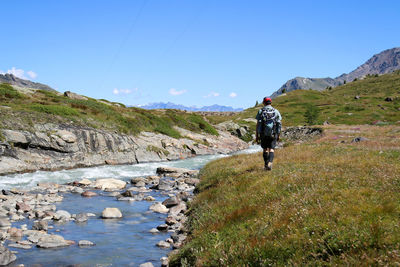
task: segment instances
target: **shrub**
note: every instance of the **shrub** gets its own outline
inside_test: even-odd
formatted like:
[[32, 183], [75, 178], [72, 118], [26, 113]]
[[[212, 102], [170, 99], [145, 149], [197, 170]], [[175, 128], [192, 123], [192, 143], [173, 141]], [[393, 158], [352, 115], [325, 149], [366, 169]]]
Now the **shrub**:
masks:
[[317, 120], [319, 116], [320, 111], [319, 110], [315, 105], [310, 104], [306, 106], [306, 112], [304, 113], [304, 117], [307, 124], [311, 125], [316, 124]]
[[15, 99], [23, 98], [23, 96], [9, 84], [5, 83], [1, 84], [0, 85], [0, 98], [1, 100], [12, 99], [14, 98]]
[[32, 110], [39, 112], [56, 115], [63, 116], [79, 116], [79, 112], [76, 110], [72, 108], [66, 106], [56, 105], [48, 105], [36, 104], [32, 104], [28, 107]]

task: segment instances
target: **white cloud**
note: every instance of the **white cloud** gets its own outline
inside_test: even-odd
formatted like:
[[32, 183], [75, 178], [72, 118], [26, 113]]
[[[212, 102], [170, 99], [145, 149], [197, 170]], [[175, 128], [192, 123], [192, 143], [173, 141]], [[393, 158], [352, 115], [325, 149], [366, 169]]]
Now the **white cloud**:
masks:
[[181, 95], [187, 92], [187, 90], [181, 90], [179, 91], [174, 88], [172, 88], [169, 90], [169, 94], [174, 95]]
[[25, 76], [25, 71], [22, 69], [18, 69], [15, 67], [10, 68], [12, 69], [7, 70], [7, 72], [0, 71], [0, 74], [11, 74], [19, 78], [24, 79], [35, 79], [37, 77], [37, 73], [36, 73], [32, 71], [31, 70], [26, 72], [27, 76]]
[[37, 77], [37, 73], [36, 73], [32, 71], [27, 71], [27, 74], [30, 78], [35, 79]]
[[203, 97], [205, 98], [216, 97], [220, 96], [221, 95], [217, 92], [211, 92], [211, 93]]
[[233, 98], [237, 97], [237, 93], [233, 92], [232, 91], [229, 95], [229, 97]]
[[131, 94], [133, 92], [138, 90], [138, 88], [130, 89], [120, 89], [114, 88], [113, 90], [113, 94], [117, 95], [122, 94]]

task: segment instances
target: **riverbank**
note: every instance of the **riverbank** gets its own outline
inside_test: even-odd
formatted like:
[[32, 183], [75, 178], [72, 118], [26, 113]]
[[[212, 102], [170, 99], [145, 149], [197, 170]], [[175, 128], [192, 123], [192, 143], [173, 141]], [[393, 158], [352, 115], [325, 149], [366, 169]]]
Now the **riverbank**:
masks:
[[195, 133], [178, 127], [174, 128], [183, 137], [178, 139], [163, 134], [151, 132], [143, 132], [136, 136], [124, 135], [119, 133], [67, 124], [47, 124], [34, 124], [34, 129], [30, 131], [5, 129], [0, 130], [4, 140], [0, 145], [0, 175], [15, 173], [31, 172], [39, 170], [55, 170], [97, 166], [102, 165], [136, 164], [147, 162], [157, 162], [175, 160], [201, 155], [216, 154], [226, 154], [247, 148], [248, 144], [227, 132], [219, 131], [218, 136], [204, 133]]
[[34, 264], [41, 266], [69, 266], [76, 263], [81, 266], [106, 265], [124, 265], [135, 266], [147, 262], [156, 265], [167, 265], [166, 253], [172, 248], [179, 248], [186, 237], [183, 225], [186, 219], [184, 213], [187, 208], [186, 202], [191, 199], [194, 187], [198, 182], [197, 175], [198, 171], [172, 167], [158, 167], [155, 175], [136, 177], [126, 180], [111, 178], [100, 178], [95, 180], [83, 179], [64, 184], [50, 183], [41, 183], [29, 189], [3, 189], [0, 195], [1, 206], [0, 211], [0, 242], [6, 246], [0, 245], [0, 264], [14, 266], [30, 266]]
[[261, 154], [232, 156], [209, 163], [200, 172], [199, 192], [191, 204], [188, 227], [189, 232], [188, 241], [180, 250], [178, 254], [171, 256], [171, 266], [180, 266], [184, 263], [189, 266], [212, 266], [315, 265], [395, 265], [400, 262], [400, 233], [399, 229], [400, 167], [398, 163], [400, 152], [399, 126], [325, 126], [323, 137], [318, 137], [311, 142], [289, 145], [283, 149], [277, 150], [273, 169], [270, 173], [262, 170], [263, 163]]

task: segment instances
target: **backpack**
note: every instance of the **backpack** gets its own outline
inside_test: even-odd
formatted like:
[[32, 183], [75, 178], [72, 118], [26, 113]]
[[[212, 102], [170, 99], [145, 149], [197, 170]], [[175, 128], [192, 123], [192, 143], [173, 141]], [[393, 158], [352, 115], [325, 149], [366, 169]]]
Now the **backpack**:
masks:
[[261, 119], [259, 122], [259, 127], [260, 127], [258, 132], [264, 137], [274, 137], [274, 136], [276, 132], [276, 121], [277, 115], [276, 110], [272, 107], [263, 107], [261, 110]]

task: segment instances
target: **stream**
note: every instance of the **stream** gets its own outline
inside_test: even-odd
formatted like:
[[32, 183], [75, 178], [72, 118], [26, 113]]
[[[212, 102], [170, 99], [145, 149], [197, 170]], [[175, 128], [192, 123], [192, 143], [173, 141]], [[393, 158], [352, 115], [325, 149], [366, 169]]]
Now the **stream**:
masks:
[[[143, 263], [150, 262], [157, 266], [161, 265], [160, 258], [166, 256], [172, 250], [156, 247], [156, 243], [169, 237], [171, 233], [161, 232], [153, 235], [149, 230], [163, 224], [166, 218], [165, 214], [150, 212], [148, 207], [155, 202], [143, 201], [119, 201], [114, 197], [110, 197], [108, 192], [97, 190], [98, 196], [90, 198], [84, 198], [77, 194], [63, 193], [64, 200], [56, 204], [58, 210], [65, 210], [72, 214], [85, 213], [94, 213], [96, 217], [91, 217], [87, 222], [80, 224], [70, 221], [63, 223], [52, 223], [53, 228], [47, 232], [61, 235], [66, 239], [75, 241], [84, 240], [90, 240], [96, 246], [86, 247], [80, 247], [76, 245], [55, 249], [41, 249], [34, 246], [30, 249], [14, 248], [10, 247], [10, 250], [16, 252], [17, 260], [8, 266], [16, 266], [23, 264], [27, 266], [138, 266]], [[0, 189], [9, 189], [13, 188], [30, 189], [40, 183], [52, 183], [63, 184], [85, 178], [91, 180], [102, 178], [114, 178], [128, 181], [134, 177], [154, 175], [158, 166], [165, 166], [192, 169], [199, 169], [210, 161], [230, 155], [213, 155], [199, 156], [177, 161], [150, 163], [145, 163], [133, 165], [105, 166], [48, 172], [44, 171], [39, 171], [32, 173], [9, 175], [0, 177]], [[124, 218], [116, 220], [104, 220], [99, 217], [105, 207], [117, 207], [122, 213]], [[157, 190], [153, 190], [146, 194], [154, 197], [156, 201], [163, 202], [168, 196]], [[26, 219], [12, 223], [12, 227], [19, 227], [25, 223], [28, 229], [32, 228], [33, 220]], [[260, 151], [259, 146], [252, 146], [249, 148], [233, 154], [252, 153]], [[6, 241], [5, 246], [11, 241]]]

